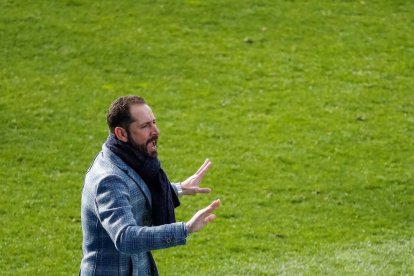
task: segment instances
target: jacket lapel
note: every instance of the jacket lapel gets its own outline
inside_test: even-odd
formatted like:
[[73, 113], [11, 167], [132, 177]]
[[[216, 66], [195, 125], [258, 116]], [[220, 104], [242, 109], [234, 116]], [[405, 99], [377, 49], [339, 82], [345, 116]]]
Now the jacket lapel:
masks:
[[152, 203], [150, 190], [140, 176], [130, 167], [124, 162], [115, 154], [104, 145], [102, 147], [103, 155], [108, 156], [112, 163], [126, 173], [130, 179], [134, 181], [143, 193], [145, 196], [151, 207], [152, 207]]

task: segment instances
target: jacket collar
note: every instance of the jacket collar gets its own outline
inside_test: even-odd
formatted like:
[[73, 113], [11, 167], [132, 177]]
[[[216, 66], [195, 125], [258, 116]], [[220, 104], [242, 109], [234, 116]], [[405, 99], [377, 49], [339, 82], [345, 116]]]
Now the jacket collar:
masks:
[[104, 144], [103, 143], [102, 150], [103, 156], [108, 158], [111, 163], [126, 173], [137, 185], [142, 191], [144, 194], [151, 207], [152, 207], [151, 193], [148, 187], [141, 177], [129, 166], [114, 153]]

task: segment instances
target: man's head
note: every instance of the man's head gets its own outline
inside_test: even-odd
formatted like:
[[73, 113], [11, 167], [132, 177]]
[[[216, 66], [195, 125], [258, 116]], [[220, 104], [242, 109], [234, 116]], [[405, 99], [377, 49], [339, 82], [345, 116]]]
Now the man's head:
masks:
[[134, 96], [124, 96], [115, 100], [111, 105], [108, 111], [107, 120], [108, 126], [110, 130], [115, 136], [118, 139], [129, 144], [142, 153], [148, 156], [155, 157], [157, 156], [157, 142], [159, 135], [159, 131], [156, 125], [156, 121], [151, 109], [142, 97]]

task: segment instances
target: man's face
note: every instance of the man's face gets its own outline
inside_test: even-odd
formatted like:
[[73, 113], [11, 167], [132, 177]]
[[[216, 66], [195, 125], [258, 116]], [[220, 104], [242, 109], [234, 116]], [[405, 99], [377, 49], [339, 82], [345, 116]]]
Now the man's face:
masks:
[[157, 157], [157, 142], [159, 135], [159, 131], [156, 125], [156, 121], [151, 109], [148, 105], [144, 104], [135, 104], [130, 107], [130, 114], [132, 121], [129, 125], [128, 138], [128, 142], [136, 149], [145, 155], [152, 157]]

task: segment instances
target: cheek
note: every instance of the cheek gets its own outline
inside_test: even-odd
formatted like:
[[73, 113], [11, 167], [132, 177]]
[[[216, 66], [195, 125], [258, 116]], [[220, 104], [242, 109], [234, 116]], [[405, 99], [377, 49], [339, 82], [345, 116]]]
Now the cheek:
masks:
[[149, 137], [149, 133], [146, 132], [148, 131], [142, 130], [135, 130], [131, 132], [131, 136], [133, 140], [137, 143], [141, 144], [146, 143]]

